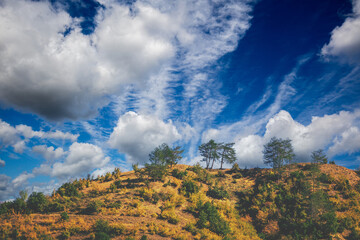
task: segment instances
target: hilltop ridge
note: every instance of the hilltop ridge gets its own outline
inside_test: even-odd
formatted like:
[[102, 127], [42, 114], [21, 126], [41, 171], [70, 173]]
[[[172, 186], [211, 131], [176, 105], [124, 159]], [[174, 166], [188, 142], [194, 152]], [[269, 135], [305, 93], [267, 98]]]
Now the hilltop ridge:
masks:
[[16, 202], [2, 204], [0, 208], [0, 239], [153, 239], [327, 239], [331, 238], [344, 239], [359, 239], [360, 227], [360, 179], [356, 171], [332, 164], [316, 164], [302, 163], [288, 165], [279, 169], [239, 169], [236, 164], [232, 169], [216, 170], [207, 170], [198, 166], [176, 165], [168, 170], [168, 175], [161, 181], [152, 181], [138, 171], [120, 172], [118, 169], [96, 179], [81, 179], [66, 183], [48, 197], [38, 194], [31, 194], [24, 206]]

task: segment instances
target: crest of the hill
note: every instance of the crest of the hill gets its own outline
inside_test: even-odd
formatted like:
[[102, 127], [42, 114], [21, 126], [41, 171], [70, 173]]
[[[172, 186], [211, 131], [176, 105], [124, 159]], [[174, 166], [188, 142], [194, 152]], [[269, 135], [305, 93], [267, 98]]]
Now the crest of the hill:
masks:
[[135, 166], [133, 171], [122, 172], [118, 169], [96, 179], [86, 178], [64, 184], [50, 196], [46, 196], [41, 193], [33, 193], [28, 197], [24, 191], [14, 202], [7, 202], [0, 205], [0, 239], [161, 239], [342, 239], [360, 239], [360, 188], [358, 172], [332, 164], [303, 164], [290, 164], [277, 169], [241, 169], [235, 164], [232, 169], [218, 170], [208, 170], [197, 165], [193, 166], [181, 165], [170, 166], [158, 179], [148, 172]]

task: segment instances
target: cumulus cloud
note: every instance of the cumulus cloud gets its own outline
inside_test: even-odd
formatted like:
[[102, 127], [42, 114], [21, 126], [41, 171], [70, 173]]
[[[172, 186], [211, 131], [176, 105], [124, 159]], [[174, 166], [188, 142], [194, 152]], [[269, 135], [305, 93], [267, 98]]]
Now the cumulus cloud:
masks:
[[14, 144], [18, 141], [19, 141], [19, 137], [15, 128], [14, 128], [9, 124], [5, 122], [0, 119], [0, 142], [2, 146], [6, 146]]
[[[92, 144], [84, 143], [78, 143], [76, 142], [71, 145], [69, 149], [69, 153], [63, 162], [57, 162], [52, 166], [51, 171], [51, 176], [59, 178], [65, 178], [79, 176], [89, 173], [96, 168], [100, 168], [106, 165], [110, 161], [110, 157], [106, 157], [101, 148]], [[50, 167], [46, 165], [43, 165], [43, 169]]]
[[61, 157], [65, 154], [64, 150], [60, 147], [56, 149], [55, 150], [53, 146], [48, 147], [45, 145], [37, 145], [32, 148], [33, 152], [37, 153], [44, 157], [45, 159], [49, 161], [49, 160], [53, 160], [57, 159]]
[[[59, 7], [55, 12], [47, 1], [3, 0], [0, 9], [0, 53], [2, 57], [0, 61], [0, 101], [6, 104], [28, 112], [32, 112], [53, 120], [87, 118], [94, 115], [98, 109], [109, 103], [109, 95], [120, 93], [126, 84], [136, 85], [141, 88], [150, 79], [165, 70], [169, 76], [176, 65], [181, 69], [186, 69], [191, 73], [213, 63], [224, 54], [235, 49], [238, 41], [249, 27], [251, 8], [246, 1], [218, 1], [214, 2], [204, 1], [137, 1], [129, 5], [113, 1], [103, 1], [105, 8], [100, 9], [95, 21], [96, 27], [91, 35], [84, 35], [81, 31], [79, 20], [72, 18]], [[166, 88], [167, 84], [162, 84], [161, 88]], [[172, 78], [166, 77], [166, 81]]]
[[[282, 110], [271, 118], [266, 124], [266, 129], [264, 135], [252, 134], [238, 134], [232, 131], [231, 136], [226, 136], [227, 140], [235, 142], [234, 148], [236, 149], [237, 158], [240, 165], [250, 167], [263, 166], [263, 157], [262, 153], [263, 147], [272, 137], [276, 137], [285, 139], [289, 138], [292, 142], [297, 161], [309, 161], [311, 152], [318, 149], [327, 149], [330, 157], [345, 153], [349, 154], [360, 151], [359, 138], [359, 132], [360, 110], [355, 110], [354, 112], [342, 111], [336, 114], [329, 115], [325, 115], [321, 117], [314, 116], [309, 125], [304, 125], [294, 120], [287, 111]], [[221, 128], [209, 131], [206, 136], [212, 136], [215, 140], [217, 136], [229, 134], [226, 127], [224, 133]]]
[[163, 143], [171, 144], [176, 141], [181, 139], [181, 135], [171, 121], [165, 122], [154, 116], [148, 115], [141, 115], [134, 112], [128, 112], [120, 117], [116, 126], [110, 136], [109, 143], [111, 147], [117, 149], [119, 152], [124, 153], [128, 156], [129, 161], [134, 162], [145, 163], [148, 159], [148, 155], [154, 148]]
[[331, 157], [332, 156], [339, 154], [346, 153], [351, 154], [360, 150], [360, 131], [358, 127], [352, 127], [342, 133], [341, 136], [337, 136], [334, 140], [333, 142], [334, 144], [329, 148], [328, 153]]
[[5, 161], [0, 159], [0, 167], [4, 167], [6, 163], [5, 162]]
[[332, 56], [338, 58], [342, 61], [356, 64], [360, 63], [360, 9], [360, 0], [353, 0], [353, 14], [345, 19], [345, 22], [341, 26], [337, 27], [332, 31], [330, 41], [330, 42], [322, 47], [321, 54], [325, 57], [330, 57]]
[[26, 145], [25, 141], [21, 140], [23, 141], [19, 141], [13, 145], [13, 148], [16, 153], [21, 153], [19, 154], [23, 153], [24, 150], [26, 146], [25, 143]]

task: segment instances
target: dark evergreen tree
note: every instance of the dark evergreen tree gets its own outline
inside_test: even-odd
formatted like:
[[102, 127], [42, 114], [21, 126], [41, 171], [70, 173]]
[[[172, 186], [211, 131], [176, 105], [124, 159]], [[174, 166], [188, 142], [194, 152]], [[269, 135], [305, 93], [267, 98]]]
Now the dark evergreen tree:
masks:
[[318, 149], [320, 150], [313, 151], [311, 157], [312, 164], [313, 163], [327, 164], [328, 160], [325, 154], [322, 149]]
[[286, 164], [292, 163], [293, 159], [295, 155], [293, 151], [293, 148], [291, 144], [291, 140], [289, 139], [284, 140], [280, 138], [272, 137], [274, 138], [271, 138], [270, 142], [264, 145], [263, 156], [264, 154], [264, 163], [273, 167], [274, 168], [279, 168], [285, 165]]
[[145, 171], [148, 176], [155, 181], [162, 180], [164, 177], [168, 172], [167, 168], [176, 164], [182, 158], [181, 155], [184, 151], [180, 149], [180, 147], [171, 148], [166, 144], [165, 143], [157, 147], [149, 154], [149, 158], [150, 164], [146, 164], [145, 167]]
[[49, 203], [49, 202], [45, 195], [41, 192], [33, 192], [29, 197], [27, 201], [27, 206], [31, 212], [35, 212], [39, 213], [44, 212], [47, 207]]

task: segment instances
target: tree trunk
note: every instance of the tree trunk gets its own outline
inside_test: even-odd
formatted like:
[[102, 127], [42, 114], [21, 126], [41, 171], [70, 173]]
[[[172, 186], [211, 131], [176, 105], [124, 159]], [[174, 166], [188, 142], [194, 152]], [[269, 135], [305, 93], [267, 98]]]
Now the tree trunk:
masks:
[[224, 150], [222, 155], [221, 158], [221, 165], [220, 169], [222, 170], [223, 169], [223, 165], [224, 159], [225, 150]]

